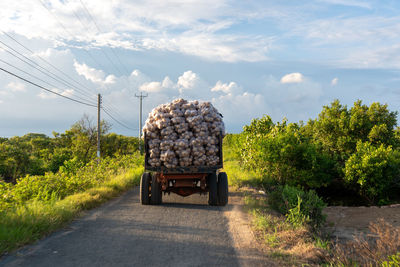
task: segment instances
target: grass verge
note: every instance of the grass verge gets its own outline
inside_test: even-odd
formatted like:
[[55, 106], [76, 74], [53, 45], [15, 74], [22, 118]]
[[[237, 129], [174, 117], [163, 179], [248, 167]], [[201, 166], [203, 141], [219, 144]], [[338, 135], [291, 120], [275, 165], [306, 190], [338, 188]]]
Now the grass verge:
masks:
[[324, 254], [325, 250], [321, 248], [322, 238], [316, 239], [314, 234], [308, 226], [294, 226], [286, 220], [285, 216], [281, 215], [270, 208], [266, 196], [257, 196], [257, 194], [248, 194], [245, 198], [246, 209], [252, 214], [253, 219], [252, 226], [257, 238], [260, 242], [264, 243], [271, 256], [276, 260], [283, 265], [287, 265], [300, 266], [304, 264], [320, 264]]
[[83, 211], [96, 207], [108, 200], [120, 194], [133, 186], [138, 184], [144, 167], [136, 167], [113, 177], [103, 183], [102, 185], [91, 188], [85, 191], [68, 196], [61, 200], [43, 201], [34, 200], [6, 212], [0, 213], [0, 256], [21, 246], [35, 241], [64, 226]]

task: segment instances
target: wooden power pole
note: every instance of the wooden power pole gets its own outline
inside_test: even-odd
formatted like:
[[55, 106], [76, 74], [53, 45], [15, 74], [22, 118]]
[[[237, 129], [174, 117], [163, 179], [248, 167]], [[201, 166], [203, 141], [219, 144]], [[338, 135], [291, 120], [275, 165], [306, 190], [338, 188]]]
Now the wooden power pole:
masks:
[[143, 98], [147, 97], [149, 95], [147, 94], [143, 95], [142, 91], [140, 94], [141, 95], [135, 94], [135, 97], [138, 97], [140, 100], [140, 104], [139, 121], [139, 149], [142, 154], [143, 152], [143, 150], [141, 142], [142, 132], [142, 102]]
[[98, 103], [97, 107], [98, 107], [97, 126], [97, 152], [98, 164], [100, 161], [100, 137], [101, 131], [100, 118], [101, 100], [101, 96], [102, 95], [98, 94]]

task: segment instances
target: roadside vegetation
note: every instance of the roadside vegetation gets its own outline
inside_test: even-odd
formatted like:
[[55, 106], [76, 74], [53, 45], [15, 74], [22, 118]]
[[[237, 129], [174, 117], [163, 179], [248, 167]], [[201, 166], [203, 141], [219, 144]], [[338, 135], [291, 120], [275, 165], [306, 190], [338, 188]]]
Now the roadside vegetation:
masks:
[[[375, 233], [380, 241], [374, 244], [361, 238], [350, 244], [345, 245], [334, 242], [320, 230], [326, 221], [322, 210], [328, 205], [382, 205], [399, 202], [400, 188], [400, 131], [397, 125], [397, 112], [389, 111], [386, 104], [374, 103], [368, 106], [357, 100], [350, 109], [336, 100], [329, 105], [324, 107], [316, 119], [307, 122], [289, 123], [285, 120], [275, 123], [267, 116], [253, 120], [250, 125], [244, 126], [242, 133], [227, 135], [224, 140], [225, 166], [231, 185], [238, 187], [249, 186], [265, 193], [246, 196], [246, 203], [254, 218], [254, 227], [271, 249], [271, 255], [284, 259], [287, 264], [317, 263], [338, 266], [353, 266], [364, 265], [365, 251], [370, 251], [369, 259], [374, 258], [366, 265], [397, 266], [391, 264], [397, 260], [400, 244], [395, 242], [390, 248], [381, 244], [387, 244], [389, 234], [396, 237], [395, 228], [381, 224], [373, 229], [387, 229]], [[354, 250], [345, 249], [351, 246]], [[344, 250], [347, 254], [339, 254]]]
[[92, 208], [118, 195], [134, 185], [138, 185], [143, 169], [143, 158], [137, 150], [138, 146], [138, 139], [106, 133], [110, 126], [103, 122], [102, 143], [102, 158], [99, 163], [95, 157], [96, 131], [89, 117], [85, 116], [82, 120], [75, 124], [63, 134], [55, 133], [53, 138], [37, 134], [28, 134], [23, 137], [3, 138], [0, 144], [0, 155], [5, 158], [1, 160], [0, 173], [2, 180], [0, 180], [0, 255], [10, 251], [16, 248], [39, 239], [69, 222], [84, 210]]

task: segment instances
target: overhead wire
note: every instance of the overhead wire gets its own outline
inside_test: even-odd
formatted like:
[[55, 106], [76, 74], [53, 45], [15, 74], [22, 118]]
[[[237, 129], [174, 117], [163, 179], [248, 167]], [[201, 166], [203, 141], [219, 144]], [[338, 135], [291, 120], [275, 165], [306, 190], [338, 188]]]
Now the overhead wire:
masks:
[[130, 130], [134, 130], [135, 131], [139, 129], [135, 129], [128, 126], [121, 122], [113, 116], [112, 116], [108, 110], [103, 107], [102, 108], [102, 109], [109, 117], [122, 126]]
[[88, 103], [78, 100], [72, 98], [61, 94], [49, 89], [42, 86], [29, 80], [18, 75], [12, 72], [0, 67], [0, 70], [13, 76], [30, 84], [40, 88], [51, 93], [59, 96], [72, 101], [85, 105], [93, 107], [97, 107], [98, 106]]
[[[77, 92], [86, 97], [92, 97], [94, 96], [88, 94], [80, 89], [74, 86], [70, 83], [58, 75], [48, 70], [33, 60], [32, 60], [15, 49], [11, 47], [2, 41], [0, 39], [0, 44], [8, 48], [3, 48], [6, 52], [17, 58], [21, 61], [38, 70], [45, 75], [62, 84], [67, 87], [75, 88]], [[12, 50], [13, 52], [9, 51]], [[16, 54], [12, 53], [15, 52]], [[15, 55], [18, 54], [19, 56]], [[24, 59], [20, 58], [23, 57]]]
[[[36, 56], [39, 58], [44, 62], [60, 73], [61, 73], [80, 86], [84, 87], [85, 88], [90, 91], [94, 89], [92, 88], [90, 88], [76, 80], [63, 71], [58, 68], [48, 61], [39, 55]], [[34, 51], [33, 51], [29, 48], [13, 37], [9, 34], [7, 32], [1, 31], [4, 34], [22, 47], [31, 53], [34, 54]]]
[[[125, 85], [126, 83], [127, 88], [130, 88], [130, 82], [128, 78], [130, 74], [130, 73], [113, 49], [109, 46], [108, 48], [112, 53], [122, 67], [126, 73], [126, 77], [123, 73], [118, 66], [118, 64], [115, 64], [104, 50], [101, 50], [101, 51], [114, 67], [120, 74], [123, 78]], [[104, 33], [104, 31], [100, 29], [99, 25], [96, 22], [94, 18], [91, 14], [89, 10], [86, 6], [83, 1], [80, 0], [81, 4], [83, 8], [86, 12], [86, 18], [87, 18], [92, 21], [96, 28], [99, 34]], [[84, 28], [85, 27], [89, 32], [89, 29], [82, 21], [76, 13], [77, 12], [74, 12], [75, 18], [76, 16]]]
[[[104, 50], [100, 49], [101, 52], [111, 64], [117, 72], [119, 72], [120, 75], [123, 75], [121, 71], [119, 69], [111, 59], [107, 53]], [[82, 20], [79, 16], [75, 11], [72, 11], [74, 15], [78, 20], [84, 29], [88, 32], [89, 32], [89, 29]]]
[[127, 121], [122, 119], [124, 117], [119, 110], [114, 107], [116, 106], [111, 105], [109, 101], [106, 105], [104, 100], [103, 105], [109, 112], [114, 114], [115, 116], [121, 118], [119, 119], [125, 123]]
[[[103, 31], [101, 30], [93, 16], [91, 14], [89, 10], [86, 6], [82, 0], [80, 0], [81, 5], [82, 5], [92, 22], [93, 22], [99, 33], [103, 33]], [[115, 52], [113, 49], [110, 49], [112, 53], [113, 53], [115, 57], [124, 69], [129, 76], [129, 71], [126, 67], [122, 62], [119, 57]]]
[[[0, 58], [0, 62], [2, 62], [13, 68], [18, 70], [19, 71], [27, 75], [44, 83], [55, 88], [57, 88], [58, 87], [38, 77], [31, 74], [12, 64], [1, 59]], [[75, 96], [75, 97], [92, 104], [95, 105], [95, 103], [91, 101], [87, 101], [87, 100], [82, 98], [78, 96]]]
[[[57, 22], [69, 36], [73, 39], [74, 39], [74, 35], [67, 30], [67, 29], [57, 16], [41, 1], [43, 0], [38, 0], [43, 7], [55, 18]], [[103, 65], [98, 61], [96, 59], [90, 52], [85, 49], [82, 50], [92, 59], [95, 64], [101, 68], [99, 69], [105, 69]]]
[[[92, 21], [96, 28], [99, 34], [100, 33], [104, 33], [104, 32], [100, 27], [85, 4], [82, 0], [79, 0], [82, 6], [86, 12], [87, 14], [87, 18]], [[115, 58], [116, 58], [120, 65], [126, 73], [127, 74], [126, 79], [127, 86], [129, 87], [129, 81], [127, 77], [130, 74], [126, 66], [122, 62], [117, 54], [113, 49], [109, 47]], [[123, 117], [120, 113], [118, 109], [114, 106], [113, 106], [111, 102], [109, 102], [108, 105], [111, 106], [114, 111], [119, 117]], [[79, 18], [77, 14], [74, 12], [76, 18], [77, 16], [83, 26], [87, 28], [84, 24]], [[118, 67], [118, 71], [121, 73], [120, 69]], [[109, 61], [115, 66], [113, 62]], [[110, 107], [108, 108], [111, 109]]]
[[[109, 103], [108, 102], [107, 107], [101, 108], [104, 112], [119, 124], [124, 127], [131, 130], [137, 130], [139, 129], [134, 129], [121, 122], [109, 113], [116, 113], [119, 117], [123, 117], [115, 110], [119, 110]], [[57, 22], [70, 37], [74, 40], [74, 36], [69, 32], [65, 26], [60, 20], [56, 14], [52, 12], [48, 6], [40, 0], [38, 0], [43, 7], [55, 18]], [[105, 69], [103, 65], [98, 61], [95, 58], [90, 52], [85, 49], [82, 50], [102, 69]], [[102, 32], [95, 21], [87, 8], [81, 0], [82, 5], [99, 32], [100, 33]], [[115, 65], [115, 64], [103, 50], [101, 50], [105, 55], [105, 56], [119, 73], [122, 74], [122, 73]], [[129, 72], [126, 67], [122, 63], [119, 58], [112, 49], [110, 49], [113, 53], [129, 76]], [[73, 11], [75, 16], [80, 22], [84, 28], [88, 29], [82, 21], [80, 17]], [[108, 90], [109, 88], [106, 83], [104, 85]], [[129, 81], [128, 86], [129, 88]], [[113, 108], [109, 107], [112, 106]]]

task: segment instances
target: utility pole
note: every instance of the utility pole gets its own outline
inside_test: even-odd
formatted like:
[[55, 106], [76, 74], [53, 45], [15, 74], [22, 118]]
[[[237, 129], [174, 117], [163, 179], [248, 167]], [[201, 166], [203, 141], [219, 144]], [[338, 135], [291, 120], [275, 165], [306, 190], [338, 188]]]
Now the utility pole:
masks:
[[101, 131], [100, 118], [101, 100], [101, 96], [102, 95], [98, 94], [98, 103], [97, 107], [98, 107], [97, 130], [97, 158], [99, 164], [100, 162], [100, 135]]
[[143, 98], [147, 97], [149, 95], [147, 94], [143, 95], [142, 91], [139, 96], [139, 94], [135, 94], [135, 97], [138, 97], [140, 100], [140, 107], [139, 124], [139, 149], [141, 153], [143, 153], [143, 149], [141, 144], [142, 130], [142, 102]]

